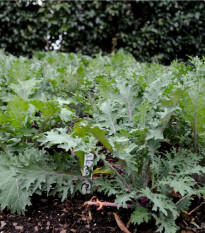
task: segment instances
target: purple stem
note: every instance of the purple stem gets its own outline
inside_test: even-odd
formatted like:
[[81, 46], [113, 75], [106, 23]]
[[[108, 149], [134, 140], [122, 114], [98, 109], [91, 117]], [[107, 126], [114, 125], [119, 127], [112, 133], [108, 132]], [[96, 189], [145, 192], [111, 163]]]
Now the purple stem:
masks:
[[145, 198], [141, 200], [140, 206], [144, 206], [148, 201], [148, 200], [149, 199]]
[[149, 161], [146, 174], [145, 187], [145, 188], [148, 187], [149, 179], [151, 167], [150, 169], [150, 163]]
[[[114, 207], [118, 207], [118, 204], [109, 202], [103, 202], [99, 201], [97, 202], [91, 201], [87, 201], [86, 204], [91, 205], [100, 206], [98, 207], [102, 206], [101, 207], [105, 206]], [[131, 208], [131, 205], [129, 204], [126, 205], [127, 208]], [[120, 207], [125, 207], [122, 205], [120, 205]]]
[[132, 189], [128, 186], [130, 185], [126, 182], [127, 181], [123, 179], [123, 178], [115, 168], [107, 161], [103, 158], [100, 159], [104, 162], [104, 163], [108, 165], [108, 167], [110, 167], [113, 172], [117, 175], [125, 186], [128, 192], [131, 193], [132, 191]]
[[122, 170], [122, 168], [120, 166], [116, 165], [111, 165], [121, 171], [123, 174], [126, 174], [126, 172]]

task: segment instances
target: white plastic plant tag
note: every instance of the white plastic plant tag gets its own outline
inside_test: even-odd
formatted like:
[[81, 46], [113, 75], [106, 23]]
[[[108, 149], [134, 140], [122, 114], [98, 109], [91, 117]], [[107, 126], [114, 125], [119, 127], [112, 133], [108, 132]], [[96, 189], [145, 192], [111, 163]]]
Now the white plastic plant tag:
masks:
[[[89, 178], [92, 178], [92, 171], [90, 170], [90, 166], [91, 167], [93, 162], [94, 156], [92, 153], [88, 153], [90, 154], [85, 155], [84, 161], [84, 165], [83, 176], [85, 176]], [[85, 194], [90, 194], [91, 186], [90, 182], [86, 180], [86, 181], [83, 182], [82, 189], [82, 193]]]

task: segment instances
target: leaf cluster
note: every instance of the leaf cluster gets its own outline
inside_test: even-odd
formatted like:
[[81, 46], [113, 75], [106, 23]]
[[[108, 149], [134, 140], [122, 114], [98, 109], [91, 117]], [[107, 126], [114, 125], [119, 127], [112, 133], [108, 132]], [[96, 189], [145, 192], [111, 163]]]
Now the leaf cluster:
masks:
[[[94, 58], [77, 54], [55, 53], [41, 53], [31, 59], [13, 57], [3, 55], [0, 61], [0, 87], [1, 91], [0, 98], [0, 180], [1, 184], [0, 193], [0, 204], [2, 209], [8, 208], [22, 214], [30, 203], [31, 194], [45, 192], [49, 195], [59, 194], [64, 201], [69, 191], [74, 195], [76, 191], [81, 191], [82, 181], [86, 180], [92, 183], [92, 191], [104, 192], [109, 195], [115, 195], [118, 206], [131, 204], [134, 209], [130, 219], [134, 223], [140, 224], [155, 218], [159, 232], [176, 232], [177, 228], [174, 222], [181, 212], [187, 210], [195, 196], [205, 196], [204, 185], [196, 180], [196, 175], [203, 176], [205, 170], [203, 165], [204, 155], [204, 125], [205, 121], [203, 113], [205, 109], [203, 93], [204, 88], [203, 77], [205, 66], [204, 61], [197, 58], [190, 58], [190, 64], [187, 68], [184, 64], [174, 62], [169, 66], [154, 64], [139, 63], [130, 55], [120, 52], [112, 56], [103, 56], [99, 55]], [[95, 158], [90, 169], [94, 169], [92, 179], [82, 176], [85, 155], [92, 152]]]

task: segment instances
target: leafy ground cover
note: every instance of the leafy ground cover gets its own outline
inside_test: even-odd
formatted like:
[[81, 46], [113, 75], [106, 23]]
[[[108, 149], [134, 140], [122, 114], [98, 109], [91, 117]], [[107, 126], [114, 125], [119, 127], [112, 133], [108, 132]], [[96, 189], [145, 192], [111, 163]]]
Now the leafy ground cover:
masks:
[[[175, 61], [169, 66], [154, 64], [139, 63], [132, 56], [121, 51], [112, 56], [104, 56], [98, 55], [94, 58], [77, 54], [51, 53], [38, 53], [31, 59], [19, 57], [0, 55], [0, 103], [0, 144], [1, 148], [0, 165], [0, 202], [2, 211], [9, 210], [13, 213], [24, 214], [31, 204], [31, 198], [35, 195], [41, 195], [45, 193], [49, 196], [58, 196], [63, 202], [69, 193], [74, 198], [76, 193], [82, 192], [82, 185], [86, 183], [91, 189], [91, 193], [98, 192], [109, 197], [103, 202], [93, 199], [89, 202], [89, 197], [86, 204], [97, 205], [99, 210], [104, 206], [129, 209], [131, 224], [138, 226], [144, 223], [155, 222], [157, 232], [175, 233], [180, 229], [176, 222], [177, 218], [188, 211], [194, 200], [203, 200], [205, 193], [203, 175], [205, 171], [204, 164], [205, 80], [204, 82], [205, 67], [204, 60], [193, 58], [186, 64]], [[84, 175], [84, 161], [91, 152], [95, 159], [86, 167], [88, 174]]]

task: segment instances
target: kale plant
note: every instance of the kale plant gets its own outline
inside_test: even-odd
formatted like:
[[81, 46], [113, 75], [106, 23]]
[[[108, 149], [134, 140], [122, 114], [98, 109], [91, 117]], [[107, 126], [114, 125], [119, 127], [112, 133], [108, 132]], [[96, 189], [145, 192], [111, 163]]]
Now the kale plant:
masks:
[[[126, 208], [130, 205], [132, 209], [131, 222], [137, 224], [149, 221], [154, 218], [159, 232], [175, 233], [178, 228], [174, 222], [182, 211], [187, 210], [195, 196], [205, 196], [204, 185], [193, 178], [197, 175], [202, 176], [205, 172], [203, 164], [204, 156], [204, 81], [203, 77], [205, 68], [204, 60], [193, 58], [189, 59], [191, 66], [176, 62], [167, 67], [157, 64], [138, 63], [131, 55], [120, 52], [112, 56], [104, 56], [98, 55], [94, 58], [75, 54], [53, 53], [47, 53], [31, 59], [19, 58], [11, 56], [1, 56], [0, 65], [0, 87], [1, 91], [0, 98], [1, 105], [0, 112], [0, 146], [1, 150], [0, 163], [0, 203], [2, 209], [9, 208], [13, 212], [24, 213], [26, 206], [30, 205], [30, 197], [35, 193], [40, 194], [45, 191], [49, 195], [59, 194], [63, 201], [69, 191], [73, 196], [76, 191], [80, 191], [84, 180], [89, 181], [92, 185], [92, 191], [102, 192], [108, 195], [116, 195], [115, 203]], [[91, 152], [95, 157], [91, 170], [93, 169], [93, 178], [83, 176], [84, 157]]]

